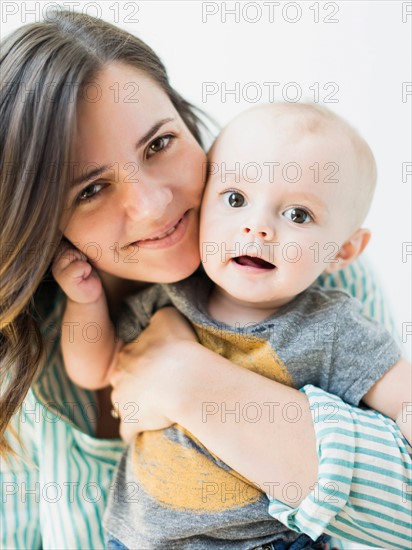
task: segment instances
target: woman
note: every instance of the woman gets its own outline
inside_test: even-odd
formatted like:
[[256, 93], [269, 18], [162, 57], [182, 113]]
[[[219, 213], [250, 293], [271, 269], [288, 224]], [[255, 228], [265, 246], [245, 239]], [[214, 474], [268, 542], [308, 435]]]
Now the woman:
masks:
[[[86, 255], [100, 272], [113, 315], [123, 295], [136, 290], [136, 282], [175, 281], [190, 275], [199, 264], [196, 217], [203, 185], [205, 156], [201, 148], [198, 121], [190, 105], [170, 87], [165, 70], [155, 54], [138, 39], [103, 22], [78, 14], [64, 13], [51, 22], [22, 27], [4, 42], [1, 59], [2, 88], [1, 111], [1, 207], [3, 253], [1, 303], [1, 359], [6, 382], [2, 397], [2, 435], [14, 412], [23, 404], [21, 418], [13, 417], [13, 428], [18, 428], [27, 455], [14, 457], [3, 476], [6, 547], [55, 548], [97, 548], [102, 546], [101, 519], [113, 470], [124, 445], [118, 438], [118, 422], [111, 417], [110, 388], [95, 393], [81, 390], [68, 381], [59, 351], [58, 329], [61, 316], [62, 295], [51, 281], [49, 267], [63, 236]], [[274, 497], [295, 506], [309, 493], [317, 479], [318, 461], [316, 439], [310, 410], [317, 398], [309, 402], [304, 393], [280, 385], [235, 366], [192, 341], [184, 320], [175, 312], [160, 311], [142, 337], [121, 354], [113, 397], [123, 417], [122, 432], [127, 437], [127, 424], [136, 420], [134, 403], [139, 403], [139, 429], [156, 429], [176, 421], [188, 428], [211, 450]], [[218, 421], [217, 415], [202, 423], [201, 412], [203, 403], [232, 402], [280, 402], [280, 410], [293, 401], [301, 412], [299, 422], [289, 422], [287, 416], [264, 420], [256, 426], [244, 420], [231, 424]], [[410, 461], [398, 432], [377, 414], [374, 421], [385, 427], [384, 439], [403, 466], [397, 480], [400, 492]], [[393, 541], [397, 534], [367, 529], [352, 540]], [[396, 525], [405, 531], [405, 508], [398, 494]], [[19, 447], [10, 433], [1, 443], [4, 452]], [[292, 482], [302, 491], [298, 498], [285, 494], [284, 487]], [[313, 531], [315, 527], [287, 518], [291, 528]], [[213, 370], [218, 368], [222, 386], [212, 389]], [[315, 522], [322, 529], [331, 527], [324, 517]], [[363, 439], [353, 431], [353, 448]], [[136, 487], [130, 487], [130, 498], [138, 498]], [[403, 534], [393, 543], [402, 548]], [[359, 413], [348, 407], [353, 418]], [[372, 504], [365, 498], [364, 508]], [[76, 326], [61, 329], [76, 331]], [[88, 331], [83, 337], [94, 338]]]

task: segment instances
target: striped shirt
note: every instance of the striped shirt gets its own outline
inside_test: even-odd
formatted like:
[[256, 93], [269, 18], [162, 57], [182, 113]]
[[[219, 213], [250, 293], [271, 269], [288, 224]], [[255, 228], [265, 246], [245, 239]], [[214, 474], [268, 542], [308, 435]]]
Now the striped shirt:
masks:
[[[28, 393], [22, 408], [20, 418], [16, 415], [12, 425], [20, 428], [20, 435], [27, 452], [21, 452], [18, 459], [12, 458], [9, 465], [2, 459], [1, 468], [1, 488], [2, 496], [0, 532], [0, 549], [104, 549], [102, 520], [114, 468], [121, 457], [125, 444], [119, 439], [98, 439], [94, 437], [97, 417], [97, 403], [93, 393], [75, 386], [66, 376], [60, 352], [58, 329], [62, 315], [63, 295], [59, 293], [58, 303], [45, 321], [43, 333], [49, 348], [47, 366]], [[17, 450], [15, 438], [8, 436], [13, 449]]]
[[[61, 320], [63, 300], [60, 292], [52, 310], [44, 322], [43, 333], [48, 345], [47, 368], [43, 369], [27, 395], [20, 415], [14, 416], [13, 425], [19, 428], [26, 452], [19, 450], [13, 436], [8, 438], [20, 457], [1, 461], [0, 481], [2, 500], [0, 511], [0, 549], [104, 549], [102, 521], [114, 468], [125, 446], [121, 440], [95, 439], [97, 404], [94, 392], [78, 388], [67, 378], [60, 353], [58, 328]], [[331, 526], [324, 522], [319, 529], [327, 531], [334, 525], [333, 533], [352, 540], [377, 541], [387, 541], [386, 526], [376, 515], [377, 510], [402, 523], [404, 531], [412, 528], [411, 515], [405, 519], [404, 484], [409, 472], [409, 487], [412, 459], [405, 451], [405, 444], [397, 427], [381, 415], [347, 406], [347, 410], [354, 420], [353, 429], [357, 436], [339, 433], [339, 445], [357, 448], [370, 444], [370, 436], [357, 427], [364, 414], [370, 417], [369, 423], [386, 422], [379, 435], [381, 444], [390, 447], [393, 460], [406, 465], [395, 478], [393, 465], [388, 470], [388, 459], [385, 453], [375, 453], [373, 467], [379, 470], [379, 482], [383, 488], [377, 501], [370, 499], [354, 485], [350, 486], [349, 479], [357, 483], [356, 461], [345, 470], [345, 482], [358, 500], [345, 507], [331, 518]], [[364, 302], [364, 314], [383, 322], [393, 334], [393, 327], [384, 300], [374, 281], [367, 265], [358, 261], [355, 265], [318, 281], [327, 288], [344, 288]], [[296, 525], [291, 520], [290, 510], [276, 510], [276, 504], [272, 503], [270, 512], [281, 515], [276, 519], [290, 522], [289, 528], [297, 530], [306, 528], [302, 514], [295, 514], [298, 518]], [[328, 444], [331, 432], [323, 434], [319, 424], [314, 417], [320, 456], [324, 453], [323, 446]], [[318, 499], [318, 510], [324, 510], [323, 516], [319, 514], [308, 528], [316, 529], [321, 517], [327, 518], [330, 513], [325, 499]], [[331, 396], [317, 389], [312, 389], [315, 402], [325, 398], [330, 403]], [[328, 451], [331, 460], [345, 460], [336, 450]], [[371, 470], [366, 479], [375, 480], [375, 470]], [[318, 481], [322, 492], [325, 473]], [[403, 547], [400, 542], [395, 548], [410, 548], [410, 542]], [[373, 505], [374, 511], [368, 509]]]
[[270, 497], [269, 513], [290, 528], [300, 533], [304, 533], [315, 539], [323, 533], [347, 539], [354, 542], [381, 546], [385, 548], [412, 548], [412, 467], [410, 457], [412, 450], [392, 420], [374, 411], [355, 408], [343, 402], [340, 398], [309, 385], [302, 389], [308, 397], [314, 422], [319, 460], [318, 479], [311, 492], [302, 502], [298, 508], [292, 508]]

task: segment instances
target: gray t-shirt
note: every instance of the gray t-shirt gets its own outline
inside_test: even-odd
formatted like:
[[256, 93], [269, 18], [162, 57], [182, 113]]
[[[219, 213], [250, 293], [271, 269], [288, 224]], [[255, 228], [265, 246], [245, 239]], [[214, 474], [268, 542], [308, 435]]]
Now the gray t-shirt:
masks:
[[[134, 340], [147, 325], [155, 310], [172, 304], [190, 320], [202, 344], [243, 367], [296, 388], [311, 384], [337, 395], [355, 406], [379, 378], [397, 362], [401, 355], [397, 346], [385, 328], [361, 315], [359, 302], [341, 290], [323, 290], [315, 284], [261, 323], [244, 325], [240, 322], [234, 327], [213, 320], [207, 313], [207, 300], [213, 285], [204, 274], [198, 273], [176, 284], [152, 286], [136, 296], [129, 298], [117, 327], [118, 335], [127, 342]], [[248, 550], [274, 540], [293, 541], [299, 536], [268, 515], [268, 499], [264, 493], [275, 480], [268, 480], [268, 487], [258, 489], [208, 451], [195, 437], [178, 424], [168, 429], [141, 433], [125, 453], [119, 465], [104, 522], [106, 529], [130, 548], [171, 550], [212, 548]], [[257, 422], [260, 416], [274, 411], [275, 404], [266, 404], [266, 412], [256, 403], [251, 403], [247, 411], [226, 411], [230, 415], [247, 415], [248, 421]], [[285, 413], [295, 422], [299, 411], [293, 405]]]

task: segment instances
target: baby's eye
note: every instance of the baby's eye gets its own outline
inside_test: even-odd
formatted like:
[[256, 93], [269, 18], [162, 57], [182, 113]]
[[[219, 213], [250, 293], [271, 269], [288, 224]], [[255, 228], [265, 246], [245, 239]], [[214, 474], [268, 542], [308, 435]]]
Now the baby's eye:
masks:
[[246, 204], [246, 200], [244, 196], [244, 195], [237, 191], [231, 191], [224, 193], [224, 199], [230, 207], [235, 208], [241, 207], [245, 205]]
[[149, 146], [148, 150], [147, 151], [147, 157], [150, 157], [157, 153], [161, 152], [167, 149], [171, 142], [174, 137], [175, 136], [169, 135], [163, 135], [165, 136], [160, 136], [153, 141]]
[[313, 221], [312, 217], [305, 209], [296, 207], [294, 207], [287, 210], [283, 213], [284, 216], [293, 222], [299, 224], [306, 224], [312, 221]]
[[78, 202], [85, 202], [89, 201], [95, 197], [101, 190], [104, 185], [99, 183], [92, 183], [86, 187], [79, 193], [78, 198]]

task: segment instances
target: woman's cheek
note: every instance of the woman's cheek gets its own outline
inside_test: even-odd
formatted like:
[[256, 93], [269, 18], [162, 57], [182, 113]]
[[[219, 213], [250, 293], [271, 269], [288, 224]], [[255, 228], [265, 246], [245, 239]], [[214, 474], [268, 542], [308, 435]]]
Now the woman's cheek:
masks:
[[113, 264], [119, 261], [121, 243], [119, 241], [114, 231], [110, 231], [109, 224], [103, 220], [96, 222], [93, 227], [84, 227], [84, 230], [80, 232], [78, 241], [79, 245], [76, 244], [80, 249], [96, 267], [104, 268]]
[[184, 141], [180, 143], [178, 152], [173, 155], [168, 162], [167, 173], [169, 178], [171, 173], [176, 175], [176, 180], [180, 185], [184, 185], [185, 193], [191, 193], [192, 197], [198, 197], [200, 202], [200, 198], [203, 193], [205, 181], [206, 169], [206, 156], [203, 150], [190, 134]]

